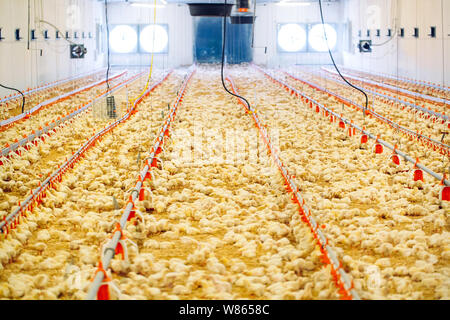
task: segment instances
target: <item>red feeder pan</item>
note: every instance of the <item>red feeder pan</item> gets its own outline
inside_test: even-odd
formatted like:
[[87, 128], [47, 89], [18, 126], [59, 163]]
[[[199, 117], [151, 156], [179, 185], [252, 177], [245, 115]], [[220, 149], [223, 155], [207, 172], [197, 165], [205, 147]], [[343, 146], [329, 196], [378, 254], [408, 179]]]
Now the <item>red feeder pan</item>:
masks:
[[441, 191], [440, 189], [439, 197], [440, 201], [450, 201], [450, 187], [448, 186], [442, 186]]
[[361, 138], [361, 144], [364, 144], [368, 142], [368, 136], [366, 135], [362, 135]]
[[423, 171], [419, 169], [415, 169], [413, 174], [414, 176], [414, 181], [419, 181], [419, 180], [423, 182], [424, 181], [423, 178]]
[[377, 154], [379, 154], [383, 153], [383, 146], [379, 143], [377, 143], [374, 148], [374, 152]]
[[400, 158], [397, 154], [393, 154], [391, 157], [393, 163], [397, 165], [400, 165]]

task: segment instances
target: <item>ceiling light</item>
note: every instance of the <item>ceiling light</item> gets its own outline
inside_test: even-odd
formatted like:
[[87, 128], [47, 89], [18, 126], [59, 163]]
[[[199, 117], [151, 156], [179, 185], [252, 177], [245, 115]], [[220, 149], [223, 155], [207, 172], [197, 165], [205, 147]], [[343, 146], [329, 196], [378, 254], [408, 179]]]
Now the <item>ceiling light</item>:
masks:
[[141, 47], [144, 52], [150, 52], [161, 53], [167, 51], [168, 41], [168, 37], [167, 30], [163, 26], [159, 25], [147, 25], [141, 32], [140, 37], [140, 41]]
[[278, 45], [281, 50], [285, 52], [298, 52], [304, 49], [306, 45], [306, 33], [305, 29], [301, 26], [297, 24], [285, 24], [280, 27], [278, 34]]
[[165, 4], [167, 4], [167, 1], [165, 0], [160, 1], [164, 4], [158, 4], [156, 5], [152, 3], [135, 2], [129, 3], [134, 7], [138, 7], [155, 8], [161, 8], [165, 7]]
[[309, 2], [294, 2], [286, 1], [282, 1], [277, 3], [276, 4], [276, 5], [283, 6], [309, 6], [312, 4]]
[[[337, 42], [337, 33], [334, 27], [330, 25], [326, 24], [322, 25], [323, 24], [315, 24], [309, 32], [309, 43], [312, 48], [316, 51], [320, 52], [324, 52], [328, 51], [328, 47], [331, 50], [335, 49]], [[327, 39], [328, 41], [325, 41], [325, 36], [324, 31], [325, 29]], [[328, 46], [327, 43], [328, 42]]]

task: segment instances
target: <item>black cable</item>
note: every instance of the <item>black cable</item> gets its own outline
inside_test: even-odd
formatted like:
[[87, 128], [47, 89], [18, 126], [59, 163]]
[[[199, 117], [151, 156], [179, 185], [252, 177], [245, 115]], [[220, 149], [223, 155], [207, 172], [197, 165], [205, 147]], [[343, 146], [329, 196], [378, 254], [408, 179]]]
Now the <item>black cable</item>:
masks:
[[109, 31], [108, 12], [108, 7], [107, 0], [104, 1], [105, 5], [105, 18], [107, 37], [106, 43], [107, 49], [107, 67], [106, 80], [107, 88], [108, 92], [110, 90], [109, 81], [110, 63], [110, 59], [109, 40]]
[[28, 0], [28, 12], [27, 10], [28, 18], [28, 27], [27, 32], [28, 30], [27, 43], [27, 50], [30, 50], [30, 29], [31, 31], [30, 26], [30, 13], [31, 9], [30, 0]]
[[224, 77], [224, 69], [225, 55], [226, 35], [227, 5], [227, 0], [225, 0], [224, 3], [224, 9], [223, 30], [223, 43], [222, 50], [221, 71], [221, 78], [222, 84], [226, 92], [227, 92], [231, 95], [241, 99], [247, 104], [247, 107], [250, 111], [250, 105], [248, 101], [243, 97], [239, 95], [235, 94], [228, 90], [228, 89], [225, 84]]
[[25, 102], [26, 100], [24, 95], [20, 90], [13, 88], [5, 86], [1, 84], [0, 83], [0, 87], [2, 87], [6, 89], [16, 91], [22, 95], [22, 113], [24, 113]]
[[[319, 0], [320, 13], [322, 22], [325, 39], [330, 57], [335, 68], [339, 75], [348, 85], [364, 94], [366, 100], [365, 107], [365, 111], [368, 109], [368, 96], [365, 91], [358, 87], [350, 83], [341, 73], [336, 64], [330, 48], [328, 44], [328, 41], [325, 28], [325, 24], [323, 14], [322, 6], [322, 2], [323, 1]], [[365, 116], [365, 112], [364, 113], [364, 118]]]
[[252, 24], [252, 42], [251, 47], [253, 50], [254, 46], [254, 36], [255, 26], [256, 10], [256, 0], [254, 0], [254, 8]]

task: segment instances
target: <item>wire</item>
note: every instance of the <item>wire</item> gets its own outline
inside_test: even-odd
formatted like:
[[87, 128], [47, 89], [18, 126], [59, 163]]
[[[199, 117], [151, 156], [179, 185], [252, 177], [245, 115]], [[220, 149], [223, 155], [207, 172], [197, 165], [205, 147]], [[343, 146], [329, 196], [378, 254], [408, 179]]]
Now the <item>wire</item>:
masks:
[[[442, 27], [442, 86], [445, 87], [445, 62], [445, 43], [444, 28]], [[441, 0], [441, 8], [442, 26], [445, 26], [444, 25], [444, 4], [443, 0]], [[447, 108], [447, 100], [448, 102], [447, 96], [444, 96], [444, 112]]]
[[323, 1], [319, 0], [320, 14], [323, 27], [324, 35], [330, 57], [335, 68], [339, 75], [348, 85], [364, 94], [366, 102], [365, 103], [364, 116], [365, 118], [366, 111], [368, 108], [368, 96], [365, 91], [358, 87], [350, 83], [341, 73], [339, 69], [336, 64], [330, 48], [329, 46], [325, 28], [325, 24], [323, 15], [322, 2]]
[[[36, 0], [38, 1], [38, 5], [34, 5], [39, 9], [36, 9], [34, 23], [37, 24], [38, 29], [43, 37], [45, 38], [45, 31], [42, 26], [41, 24], [44, 23], [52, 27], [57, 31], [62, 34], [60, 30], [54, 25], [49, 22], [42, 19], [44, 15], [43, 11], [43, 7], [42, 0]], [[48, 41], [43, 41], [43, 43], [47, 46], [53, 51], [59, 54], [64, 54], [68, 49], [69, 48], [65, 45], [53, 45]], [[64, 40], [72, 44], [75, 44], [69, 40], [64, 38]], [[58, 49], [62, 48], [62, 52], [61, 50], [56, 50], [52, 47], [54, 47]]]
[[252, 43], [251, 48], [254, 48], [254, 38], [255, 26], [256, 10], [256, 0], [254, 0], [254, 8], [252, 24]]
[[372, 46], [383, 46], [391, 41], [395, 38], [397, 37], [397, 35], [396, 28], [393, 29], [395, 33], [394, 36], [390, 37], [389, 39], [382, 43], [376, 44], [372, 44]]
[[[158, 1], [154, 0], [153, 23], [152, 45], [151, 60], [149, 73], [146, 84], [142, 92], [138, 95], [136, 99], [139, 97], [144, 95], [148, 88], [150, 81], [152, 77], [154, 61], [154, 51], [155, 45], [154, 47], [155, 39], [155, 33], [156, 27], [155, 29], [156, 23], [156, 6], [156, 2]], [[151, 95], [150, 108], [150, 117], [154, 116], [153, 115], [152, 109], [153, 103], [153, 95]], [[142, 141], [142, 136], [140, 136], [139, 143], [139, 150], [141, 149]], [[134, 100], [131, 104], [131, 105], [134, 104]]]
[[395, 10], [394, 26], [393, 31], [394, 31], [394, 35], [392, 36], [387, 40], [381, 43], [376, 44], [372, 43], [372, 46], [383, 46], [391, 41], [398, 36], [397, 29], [398, 20], [397, 22], [398, 10], [398, 8], [397, 1], [396, 1], [391, 4], [391, 12], [392, 14], [394, 10], [392, 9], [395, 2], [396, 5]]
[[111, 90], [110, 89], [109, 81], [110, 63], [110, 57], [109, 38], [109, 31], [108, 12], [108, 0], [106, 0], [104, 1], [105, 5], [105, 18], [107, 37], [106, 43], [107, 51], [107, 68], [106, 77], [107, 91]]
[[228, 89], [225, 84], [224, 77], [224, 70], [225, 56], [226, 36], [227, 13], [227, 0], [225, 0], [224, 3], [224, 8], [223, 29], [222, 49], [221, 70], [221, 79], [223, 87], [227, 93], [228, 92], [231, 95], [236, 97], [242, 100], [247, 104], [247, 107], [250, 111], [250, 103], [243, 97], [239, 95], [235, 94], [228, 90]]
[[[443, 56], [442, 63], [442, 73], [443, 77], [442, 80], [442, 84], [445, 88], [445, 43], [444, 38], [445, 40], [444, 33], [444, 4], [443, 0], [441, 0], [441, 10], [442, 16], [441, 14], [442, 20], [442, 58]], [[446, 163], [445, 158], [446, 160], [445, 154], [442, 161], [443, 169], [442, 169], [445, 175], [446, 167]], [[441, 142], [444, 142], [445, 137], [447, 133], [445, 130], [444, 130]], [[446, 110], [447, 106], [447, 100], [445, 97], [444, 104], [444, 111]], [[450, 173], [450, 165], [448, 169], [449, 173]]]
[[0, 87], [2, 87], [6, 89], [16, 91], [22, 95], [22, 113], [24, 113], [25, 101], [26, 101], [25, 96], [22, 91], [21, 91], [17, 89], [5, 86], [1, 84], [0, 83]]

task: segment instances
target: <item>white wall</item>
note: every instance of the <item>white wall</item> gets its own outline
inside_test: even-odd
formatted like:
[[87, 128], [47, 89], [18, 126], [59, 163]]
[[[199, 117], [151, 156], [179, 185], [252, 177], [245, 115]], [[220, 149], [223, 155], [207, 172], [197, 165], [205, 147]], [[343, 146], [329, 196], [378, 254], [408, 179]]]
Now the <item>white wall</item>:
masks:
[[[384, 46], [375, 48], [372, 54], [360, 54], [354, 45], [352, 51], [344, 51], [342, 60], [340, 54], [335, 55], [338, 63], [342, 61], [348, 66], [370, 71], [386, 73], [427, 80], [450, 86], [450, 64], [448, 60], [450, 53], [450, 0], [340, 0], [342, 1], [324, 5], [325, 20], [330, 23], [350, 23], [353, 34], [353, 44], [359, 40], [357, 33], [359, 29], [366, 30], [368, 25], [378, 24], [382, 30], [382, 38], [371, 36], [375, 43], [387, 40], [386, 29], [394, 26], [394, 17], [398, 22], [398, 27], [404, 27], [406, 35], [403, 39], [396, 38]], [[0, 0], [0, 26], [3, 36], [7, 38], [0, 42], [0, 80], [2, 84], [23, 89], [88, 71], [104, 65], [104, 56], [102, 52], [96, 52], [95, 25], [104, 23], [104, 9], [102, 3], [94, 0], [31, 0], [31, 29], [37, 29], [38, 25], [35, 20], [40, 17], [56, 25], [63, 31], [91, 32], [94, 38], [81, 40], [87, 46], [88, 52], [85, 60], [69, 60], [69, 44], [62, 39], [56, 41], [53, 27], [42, 24], [42, 29], [48, 29], [51, 39], [43, 40], [40, 33], [37, 40], [31, 42], [31, 50], [27, 50], [27, 0]], [[293, 54], [277, 52], [277, 24], [290, 22], [313, 23], [320, 21], [318, 3], [313, 3], [308, 6], [284, 7], [273, 4], [257, 5], [255, 32], [255, 42], [254, 59], [255, 63], [273, 66], [292, 64], [312, 64], [331, 63], [327, 53], [305, 53]], [[157, 10], [157, 23], [169, 24], [169, 53], [155, 56], [155, 67], [166, 68], [193, 64], [193, 20], [186, 5], [171, 4]], [[111, 3], [109, 9], [109, 24], [146, 24], [153, 23], [153, 8], [134, 8], [127, 4]], [[112, 65], [149, 65], [150, 55], [137, 54], [127, 55], [111, 54]], [[79, 22], [71, 20], [72, 14], [67, 9], [70, 5], [75, 5], [79, 8], [80, 18]], [[377, 22], [373, 14], [367, 14], [367, 8], [372, 5], [377, 5], [380, 9], [380, 18]], [[437, 26], [437, 39], [432, 39], [427, 36], [430, 26]], [[14, 38], [15, 28], [21, 28], [24, 39], [18, 42]], [[420, 38], [416, 39], [411, 36], [415, 26], [420, 27]], [[0, 89], [0, 97], [11, 92]], [[394, 14], [393, 3], [397, 3], [398, 13]], [[444, 20], [444, 33], [442, 26], [442, 16]], [[42, 10], [38, 7], [42, 2]], [[263, 51], [267, 46], [267, 54]]]
[[[316, 23], [321, 21], [318, 1], [307, 6], [282, 6], [274, 4], [258, 5], [256, 10], [255, 39], [254, 62], [258, 64], [266, 64], [273, 67], [278, 65], [301, 64], [327, 64], [331, 63], [328, 52], [324, 53], [281, 53], [277, 52], [277, 24], [284, 23]], [[343, 23], [343, 15], [341, 2], [324, 3], [323, 8], [325, 22], [330, 23]], [[337, 62], [341, 62], [341, 55], [338, 52], [334, 55]], [[264, 47], [267, 47], [267, 53], [264, 52]]]
[[[367, 27], [372, 28], [378, 24], [381, 29], [382, 38], [374, 37], [375, 30], [371, 31], [371, 37], [374, 43], [382, 43], [389, 39], [386, 35], [388, 27], [393, 29], [397, 23], [397, 28], [405, 28], [405, 38], [397, 37], [383, 46], [374, 47], [372, 53], [360, 54], [355, 46], [353, 52], [344, 52], [344, 62], [346, 66], [374, 72], [383, 73], [425, 80], [441, 84], [450, 85], [450, 63], [448, 59], [450, 55], [450, 0], [345, 0], [345, 17], [351, 21], [353, 26], [353, 40], [355, 44], [359, 41], [358, 30], [362, 28], [364, 40]], [[429, 37], [430, 26], [437, 26], [437, 35], [435, 39]], [[418, 40], [412, 36], [414, 27], [418, 27], [420, 31]], [[369, 9], [371, 5], [379, 7], [379, 15]]]
[[[69, 43], [62, 39], [55, 40], [55, 29], [42, 23], [42, 30], [49, 30], [50, 40], [44, 40], [42, 34], [38, 33], [38, 40], [32, 41], [30, 46], [31, 50], [27, 50], [28, 6], [28, 0], [0, 0], [0, 28], [2, 28], [2, 36], [7, 38], [0, 42], [0, 83], [21, 89], [32, 87], [48, 82], [85, 72], [103, 65], [103, 55], [95, 55], [95, 22], [102, 23], [102, 7], [97, 1], [91, 0], [31, 0], [31, 29], [37, 29], [39, 24], [35, 20], [45, 20], [57, 26], [62, 32], [69, 31], [78, 31], [80, 38], [82, 31], [91, 32], [94, 39], [82, 39], [72, 40], [86, 45], [88, 52], [85, 60], [71, 60], [69, 53]], [[79, 19], [74, 19], [73, 11], [68, 11], [69, 4], [79, 8]], [[16, 42], [14, 33], [16, 28], [21, 28], [21, 35], [24, 39]], [[0, 96], [8, 95], [13, 92], [0, 88]], [[39, 53], [42, 48], [42, 57]]]
[[[189, 13], [188, 5], [167, 4], [162, 8], [156, 8], [156, 23], [168, 24], [169, 32], [169, 50], [167, 54], [158, 54], [154, 55], [154, 65], [158, 68], [171, 68], [186, 65], [191, 65], [193, 62], [193, 20]], [[108, 15], [110, 24], [152, 24], [154, 20], [154, 8], [144, 7], [132, 7], [131, 5], [123, 3], [110, 3]], [[150, 65], [151, 54], [115, 54], [111, 53], [111, 63], [114, 65]]]

